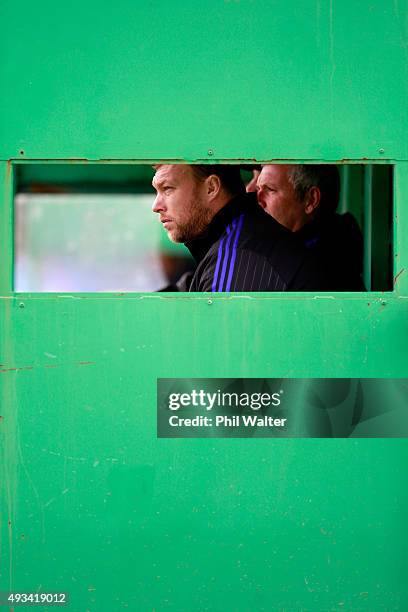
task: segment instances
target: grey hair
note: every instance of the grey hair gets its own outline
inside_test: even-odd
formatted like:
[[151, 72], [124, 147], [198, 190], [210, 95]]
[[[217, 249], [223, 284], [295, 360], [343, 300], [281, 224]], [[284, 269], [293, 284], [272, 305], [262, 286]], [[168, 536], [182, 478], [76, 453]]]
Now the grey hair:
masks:
[[310, 188], [314, 186], [320, 188], [321, 198], [318, 210], [319, 215], [333, 213], [337, 208], [340, 195], [340, 176], [337, 166], [330, 164], [323, 164], [319, 165], [311, 164], [297, 164], [291, 165], [288, 171], [288, 179], [294, 188], [297, 199], [301, 202], [305, 199], [306, 195]]

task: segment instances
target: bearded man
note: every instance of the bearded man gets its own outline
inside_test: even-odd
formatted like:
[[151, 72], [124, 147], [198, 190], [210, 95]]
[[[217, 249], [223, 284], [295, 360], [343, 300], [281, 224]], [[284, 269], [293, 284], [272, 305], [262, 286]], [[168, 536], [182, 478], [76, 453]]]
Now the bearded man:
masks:
[[152, 184], [157, 194], [152, 210], [158, 215], [171, 240], [184, 243], [196, 260], [197, 266], [188, 288], [190, 292], [291, 291], [313, 291], [325, 289], [325, 281], [318, 261], [294, 239], [292, 233], [280, 224], [258, 206], [253, 194], [247, 194], [237, 165], [198, 165], [164, 164], [155, 167], [156, 171]]

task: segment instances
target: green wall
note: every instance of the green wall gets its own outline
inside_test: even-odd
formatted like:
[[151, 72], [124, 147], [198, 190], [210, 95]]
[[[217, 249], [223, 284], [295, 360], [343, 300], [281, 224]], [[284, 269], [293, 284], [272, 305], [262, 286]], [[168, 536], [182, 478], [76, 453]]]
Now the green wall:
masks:
[[[72, 610], [355, 610], [407, 610], [406, 477], [407, 444], [402, 440], [170, 440], [156, 439], [156, 377], [407, 377], [408, 226], [407, 99], [407, 3], [403, 1], [282, 1], [132, 2], [123, 0], [107, 6], [92, 1], [64, 6], [49, 2], [2, 3], [0, 129], [0, 268], [1, 528], [0, 553], [1, 589], [69, 591]], [[358, 295], [282, 295], [214, 296], [211, 306], [205, 296], [76, 294], [12, 294], [13, 232], [12, 209], [15, 159], [24, 160], [244, 160], [351, 161], [395, 164], [394, 273], [398, 278], [393, 292]]]
[[167, 158], [188, 160], [206, 158], [210, 148], [215, 158], [294, 158], [340, 159], [376, 158], [407, 159], [407, 144], [403, 135], [408, 129], [406, 107], [408, 89], [406, 45], [407, 31], [406, 1], [364, 0], [358, 3], [338, 0], [299, 0], [294, 4], [278, 0], [208, 0], [204, 2], [133, 2], [126, 0], [105, 4], [74, 0], [65, 8], [47, 0], [35, 4], [25, 1], [18, 5], [7, 0], [2, 3], [2, 61], [0, 72], [3, 94], [0, 104], [1, 153], [6, 157], [35, 158], [138, 159]]

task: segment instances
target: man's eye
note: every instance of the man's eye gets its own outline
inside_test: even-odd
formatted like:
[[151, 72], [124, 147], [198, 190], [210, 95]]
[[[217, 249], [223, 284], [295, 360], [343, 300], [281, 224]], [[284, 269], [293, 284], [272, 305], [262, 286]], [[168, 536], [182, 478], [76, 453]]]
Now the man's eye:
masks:
[[169, 192], [173, 191], [174, 188], [170, 186], [166, 186], [166, 188], [165, 186], [163, 190], [164, 192], [165, 193], [171, 193]]

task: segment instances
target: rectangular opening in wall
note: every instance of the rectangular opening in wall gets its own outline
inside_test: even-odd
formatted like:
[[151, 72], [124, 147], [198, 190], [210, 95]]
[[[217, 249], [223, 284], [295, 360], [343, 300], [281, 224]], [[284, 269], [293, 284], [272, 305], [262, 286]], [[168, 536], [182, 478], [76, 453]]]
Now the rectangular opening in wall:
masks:
[[[211, 212], [212, 196], [202, 190], [206, 184], [211, 192], [209, 166], [196, 166], [192, 175], [194, 181], [175, 201], [174, 192], [162, 190], [173, 185], [157, 182], [159, 198], [153, 214], [152, 210], [157, 194], [151, 183], [156, 171], [149, 165], [98, 163], [22, 163], [16, 165], [14, 288], [16, 292], [126, 292], [181, 291], [249, 291], [314, 290], [283, 282], [291, 276], [290, 257], [285, 247], [278, 257], [269, 253], [269, 239], [266, 230], [251, 235], [250, 225], [240, 224], [240, 215], [223, 218], [229, 196], [217, 200], [213, 217]], [[288, 165], [269, 164], [261, 167], [240, 164], [240, 176], [252, 195], [247, 197], [248, 203], [263, 214], [267, 227], [271, 216], [275, 225], [286, 226], [286, 231], [308, 258], [320, 260], [325, 269], [325, 282], [336, 280], [337, 286], [315, 286], [316, 291], [391, 291], [393, 287], [393, 174], [391, 165]], [[194, 257], [182, 242], [186, 237], [176, 232], [192, 219], [192, 233], [203, 223], [199, 236], [190, 236]], [[271, 263], [278, 266], [275, 282], [266, 283], [265, 270]], [[319, 179], [320, 170], [329, 185], [317, 184], [320, 194], [317, 203], [313, 186]], [[191, 282], [198, 276], [197, 265], [202, 267], [200, 281]], [[177, 165], [188, 173], [192, 167]], [[272, 228], [270, 243], [277, 239]], [[336, 191], [336, 173], [341, 189]], [[221, 174], [221, 188], [226, 178]], [[246, 218], [253, 213], [246, 208]], [[206, 168], [208, 172], [200, 173], [200, 168]], [[330, 213], [322, 214], [324, 206]]]

